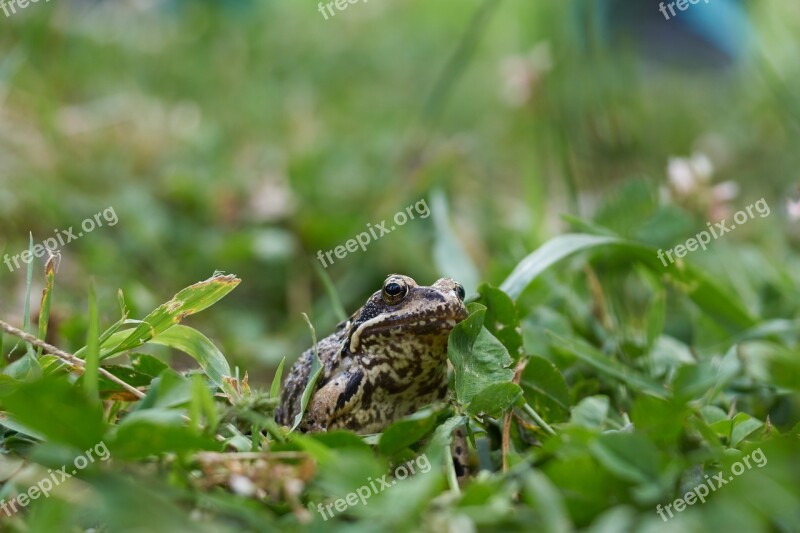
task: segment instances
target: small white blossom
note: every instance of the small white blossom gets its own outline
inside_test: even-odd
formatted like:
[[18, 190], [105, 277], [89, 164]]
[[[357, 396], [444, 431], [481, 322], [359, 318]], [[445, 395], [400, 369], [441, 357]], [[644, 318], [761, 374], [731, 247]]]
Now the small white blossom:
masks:
[[683, 158], [671, 157], [668, 162], [667, 171], [669, 182], [673, 189], [681, 195], [687, 195], [694, 191], [697, 185], [697, 180], [692, 169], [692, 167], [688, 159]]
[[545, 42], [536, 45], [528, 54], [510, 56], [503, 60], [501, 67], [503, 81], [503, 85], [501, 90], [503, 99], [507, 104], [513, 107], [519, 107], [530, 101], [537, 85], [545, 73], [552, 69], [553, 63], [549, 43]]
[[719, 202], [728, 202], [736, 198], [739, 193], [739, 188], [738, 184], [732, 181], [726, 181], [715, 185], [712, 189], [712, 196], [714, 201]]
[[791, 221], [800, 221], [800, 198], [796, 201], [788, 199], [786, 204], [787, 208], [787, 212], [788, 216]]

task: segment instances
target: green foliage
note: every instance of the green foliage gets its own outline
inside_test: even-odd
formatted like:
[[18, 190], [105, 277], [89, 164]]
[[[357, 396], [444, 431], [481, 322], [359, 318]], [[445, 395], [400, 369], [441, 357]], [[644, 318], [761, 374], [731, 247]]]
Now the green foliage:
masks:
[[487, 308], [480, 304], [474, 303], [468, 305], [469, 317], [454, 327], [448, 347], [448, 356], [455, 369], [455, 392], [457, 400], [463, 404], [467, 404], [485, 388], [493, 384], [510, 381], [514, 373], [513, 369], [507, 368], [513, 361], [506, 347], [483, 326]]
[[[6, 502], [102, 442], [111, 452], [10, 518], [0, 509], [3, 530], [24, 531], [714, 531], [795, 532], [800, 524], [800, 234], [786, 207], [796, 194], [800, 18], [792, 2], [709, 2], [653, 31], [646, 2], [568, 1], [359, 2], [325, 21], [312, 3], [292, 2], [173, 2], [34, 3], [0, 22], [0, 99], [4, 107], [0, 152], [0, 255], [35, 251], [36, 242], [113, 204], [120, 218], [71, 243], [41, 271], [39, 257], [12, 272], [0, 263], [0, 318], [83, 360], [83, 370], [8, 334], [0, 335], [0, 499]], [[470, 316], [453, 330], [449, 344], [450, 398], [393, 423], [379, 435], [301, 434], [274, 422], [282, 376], [309, 342], [301, 311], [309, 313], [321, 337], [365, 301], [389, 272], [407, 273], [423, 284], [450, 275], [467, 288]], [[657, 256], [763, 196], [773, 211], [666, 266]], [[432, 212], [322, 268], [316, 257], [423, 198]], [[747, 457], [752, 464], [740, 475], [665, 523], [656, 511]], [[747, 54], [715, 49], [731, 63], [688, 70], [685, 63], [699, 58], [685, 36], [709, 16], [713, 27], [697, 43], [733, 42]], [[713, 171], [682, 196], [665, 168], [675, 156], [707, 155]], [[731, 18], [708, 15], [715, 6], [742, 7], [758, 34], [753, 44], [729, 26]], [[326, 518], [317, 511], [384, 477], [390, 486]], [[468, 446], [471, 473], [461, 484], [449, 455], [454, 446]], [[242, 277], [219, 274], [167, 296], [220, 267]], [[402, 481], [392, 476], [411, 460], [418, 471]], [[306, 409], [315, 382], [312, 378], [301, 400]]]

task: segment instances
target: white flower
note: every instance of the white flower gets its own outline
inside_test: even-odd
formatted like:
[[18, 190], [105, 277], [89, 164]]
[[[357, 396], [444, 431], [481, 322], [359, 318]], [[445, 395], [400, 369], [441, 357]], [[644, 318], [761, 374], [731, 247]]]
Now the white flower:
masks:
[[786, 204], [787, 208], [787, 212], [790, 220], [795, 221], [800, 221], [800, 199], [795, 201], [788, 199]]
[[715, 185], [712, 189], [712, 196], [714, 201], [722, 203], [728, 202], [736, 198], [739, 193], [739, 188], [738, 184], [732, 181], [726, 181]]
[[703, 153], [695, 153], [692, 157], [690, 165], [696, 178], [703, 182], [709, 182], [714, 170], [713, 165], [709, 157]]
[[501, 68], [503, 80], [502, 93], [503, 100], [512, 107], [520, 107], [529, 101], [538, 83], [545, 73], [552, 69], [553, 63], [549, 43], [543, 42], [538, 44], [526, 55], [515, 55], [507, 57], [502, 63]]
[[672, 157], [668, 159], [667, 173], [670, 185], [675, 191], [681, 195], [688, 195], [697, 187], [697, 180], [693, 171], [689, 159]]

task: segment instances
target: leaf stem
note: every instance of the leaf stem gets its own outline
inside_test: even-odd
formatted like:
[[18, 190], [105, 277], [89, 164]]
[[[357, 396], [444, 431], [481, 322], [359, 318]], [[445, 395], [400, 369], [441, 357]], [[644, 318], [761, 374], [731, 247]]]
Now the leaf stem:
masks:
[[556, 433], [538, 414], [535, 410], [526, 403], [523, 405], [523, 409], [530, 417], [545, 430], [552, 435], [555, 435]]
[[[71, 354], [57, 348], [1, 320], [0, 321], [0, 329], [23, 340], [31, 345], [42, 348], [59, 359], [66, 364], [75, 369], [83, 372], [85, 368], [84, 361]], [[146, 397], [143, 392], [133, 387], [107, 371], [103, 368], [99, 368], [99, 373], [109, 380], [119, 385], [140, 399]]]
[[457, 475], [456, 475], [454, 462], [452, 457], [451, 444], [448, 438], [447, 441], [443, 448], [444, 448], [445, 465], [449, 487], [454, 494], [459, 495], [461, 491], [458, 482]]

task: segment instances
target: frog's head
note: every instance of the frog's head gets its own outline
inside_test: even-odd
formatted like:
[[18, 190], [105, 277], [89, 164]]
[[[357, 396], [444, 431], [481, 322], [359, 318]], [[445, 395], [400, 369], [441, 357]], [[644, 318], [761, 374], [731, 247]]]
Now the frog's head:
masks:
[[385, 281], [381, 290], [375, 292], [355, 315], [351, 323], [346, 347], [351, 353], [362, 352], [375, 353], [385, 347], [405, 344], [428, 347], [437, 352], [446, 351], [446, 343], [450, 332], [456, 323], [466, 318], [468, 314], [464, 303], [465, 291], [460, 284], [449, 278], [440, 279], [431, 286], [420, 286], [410, 277], [392, 273]]

